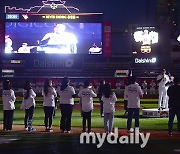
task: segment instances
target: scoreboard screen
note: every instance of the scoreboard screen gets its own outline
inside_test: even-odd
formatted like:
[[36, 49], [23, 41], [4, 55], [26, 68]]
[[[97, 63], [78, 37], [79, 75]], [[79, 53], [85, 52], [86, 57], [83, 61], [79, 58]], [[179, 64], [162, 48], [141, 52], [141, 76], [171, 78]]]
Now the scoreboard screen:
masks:
[[156, 64], [158, 60], [158, 51], [159, 35], [158, 31], [155, 27], [151, 26], [143, 26], [141, 27], [134, 27], [132, 30], [132, 47], [133, 63], [138, 64]]
[[101, 55], [103, 51], [102, 46], [102, 29], [103, 29], [102, 25], [101, 14], [72, 14], [68, 15], [64, 14], [51, 14], [53, 15], [47, 14], [6, 14], [5, 31], [5, 45], [4, 54], [27, 54], [34, 53], [57, 54], [96, 54]]

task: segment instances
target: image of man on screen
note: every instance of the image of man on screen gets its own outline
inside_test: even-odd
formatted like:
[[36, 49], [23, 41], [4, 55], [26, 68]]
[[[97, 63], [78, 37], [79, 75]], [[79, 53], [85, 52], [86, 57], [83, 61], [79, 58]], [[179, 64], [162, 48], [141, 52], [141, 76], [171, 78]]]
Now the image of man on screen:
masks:
[[9, 35], [5, 35], [5, 53], [12, 53], [13, 51], [12, 44], [13, 44], [12, 40]]
[[77, 52], [77, 39], [75, 35], [69, 32], [66, 32], [66, 26], [63, 24], [57, 24], [54, 28], [54, 32], [52, 33], [48, 33], [44, 36], [40, 42], [40, 44], [38, 48], [37, 47], [37, 51], [44, 51], [45, 53], [49, 53], [66, 54], [76, 54]]

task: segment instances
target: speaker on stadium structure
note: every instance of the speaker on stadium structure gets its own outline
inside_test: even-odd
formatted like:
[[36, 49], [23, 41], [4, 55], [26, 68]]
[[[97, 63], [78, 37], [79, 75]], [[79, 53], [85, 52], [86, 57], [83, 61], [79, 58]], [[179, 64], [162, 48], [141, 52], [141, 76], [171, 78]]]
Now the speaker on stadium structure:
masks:
[[2, 53], [4, 49], [5, 41], [5, 33], [4, 26], [4, 22], [0, 21], [0, 53]]

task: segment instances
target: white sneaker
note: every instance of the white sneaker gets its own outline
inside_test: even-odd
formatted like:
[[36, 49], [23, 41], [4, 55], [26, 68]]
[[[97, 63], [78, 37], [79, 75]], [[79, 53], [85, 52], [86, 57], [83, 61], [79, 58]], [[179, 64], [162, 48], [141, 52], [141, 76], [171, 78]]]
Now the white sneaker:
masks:
[[28, 129], [28, 131], [36, 131], [36, 129], [35, 128], [32, 128]]
[[53, 130], [54, 129], [50, 128], [49, 127], [48, 132], [53, 132]]
[[74, 132], [71, 130], [66, 132], [69, 134]]
[[129, 128], [131, 129], [126, 131], [129, 133], [133, 133], [134, 131], [134, 129], [133, 128]]

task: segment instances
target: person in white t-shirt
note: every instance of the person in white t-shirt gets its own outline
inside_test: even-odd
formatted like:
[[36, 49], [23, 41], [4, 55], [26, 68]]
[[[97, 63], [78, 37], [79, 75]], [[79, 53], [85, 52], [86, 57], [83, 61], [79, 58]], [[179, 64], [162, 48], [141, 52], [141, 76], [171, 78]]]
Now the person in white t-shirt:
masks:
[[60, 128], [64, 134], [65, 132], [70, 133], [71, 133], [71, 120], [73, 109], [74, 103], [74, 99], [76, 96], [75, 89], [71, 86], [69, 86], [69, 83], [70, 81], [68, 77], [64, 77], [62, 81], [62, 84], [61, 85], [59, 94], [60, 98], [60, 107], [61, 113]]
[[165, 109], [167, 103], [168, 95], [167, 97], [167, 92], [168, 86], [165, 85], [169, 82], [170, 82], [169, 76], [167, 74], [166, 76], [166, 71], [167, 70], [163, 69], [161, 74], [159, 76], [158, 74], [157, 81], [159, 87], [158, 89], [159, 93], [158, 108], [159, 110], [164, 109]]
[[86, 122], [87, 120], [88, 129], [88, 133], [92, 132], [91, 131], [91, 116], [93, 108], [93, 97], [97, 97], [97, 96], [92, 89], [90, 85], [90, 83], [87, 79], [84, 83], [84, 86], [85, 88], [79, 92], [78, 96], [81, 98], [81, 103], [82, 107], [81, 105], [83, 120], [82, 119], [83, 130], [81, 131], [86, 132]]
[[125, 94], [128, 100], [128, 114], [127, 127], [127, 131], [130, 132], [131, 132], [132, 122], [133, 115], [134, 115], [135, 121], [135, 128], [139, 128], [139, 121], [140, 105], [140, 97], [143, 97], [143, 92], [140, 86], [136, 82], [136, 77], [131, 76], [133, 77], [130, 78], [130, 82], [131, 84], [127, 86], [125, 90]]
[[53, 131], [51, 127], [52, 127], [53, 118], [55, 106], [55, 97], [57, 97], [57, 94], [55, 90], [52, 86], [52, 80], [50, 79], [46, 79], [44, 86], [44, 88], [42, 92], [42, 94], [44, 98], [43, 104], [44, 108], [45, 117], [44, 120], [45, 126], [45, 130], [49, 132]]
[[115, 89], [116, 87], [115, 91], [116, 95], [120, 95], [121, 93], [121, 82], [119, 81], [117, 81], [115, 85]]
[[[84, 89], [84, 84], [85, 83], [81, 82], [79, 84], [79, 92]], [[81, 98], [80, 96], [79, 104], [81, 105], [81, 110], [82, 108], [82, 103]], [[82, 109], [81, 112], [81, 118], [83, 116], [82, 113]]]
[[147, 85], [148, 87], [146, 80], [144, 80], [142, 84], [142, 87], [143, 93], [147, 95]]
[[79, 91], [83, 90], [84, 88], [84, 84], [85, 83], [81, 82], [79, 84]]
[[14, 114], [15, 104], [14, 105], [16, 98], [14, 92], [11, 88], [11, 84], [9, 80], [5, 80], [3, 83], [3, 90], [2, 94], [3, 106], [4, 117], [3, 118], [3, 130], [12, 130], [13, 118]]
[[[124, 116], [127, 117], [128, 113], [128, 106], [127, 108], [128, 104], [128, 100], [127, 97], [125, 93], [125, 90], [124, 91], [124, 107], [125, 113], [124, 111]], [[125, 88], [126, 90], [126, 88], [129, 84], [129, 81], [126, 81], [125, 84]]]
[[153, 79], [150, 83], [150, 95], [155, 95], [156, 94], [155, 90], [156, 84]]
[[104, 125], [105, 133], [111, 133], [113, 128], [114, 122], [114, 117], [115, 107], [115, 103], [117, 100], [116, 94], [113, 92], [112, 91], [109, 83], [106, 83], [104, 86], [102, 98], [101, 98], [103, 102], [104, 119]]
[[103, 89], [105, 82], [105, 80], [101, 80], [100, 83], [99, 87], [97, 91], [97, 97], [99, 98], [100, 106], [100, 113], [101, 117], [104, 117], [103, 106], [103, 101], [101, 100], [102, 96]]
[[28, 46], [28, 44], [26, 43], [22, 43], [22, 46], [18, 49], [18, 53], [31, 53], [31, 49], [36, 48], [33, 46]]
[[33, 116], [35, 107], [36, 103], [35, 105], [35, 100], [36, 94], [33, 90], [31, 86], [31, 82], [30, 81], [26, 81], [24, 85], [24, 98], [22, 102], [21, 109], [25, 110], [25, 116], [24, 121], [25, 129], [29, 131], [35, 131], [36, 129], [32, 127]]

